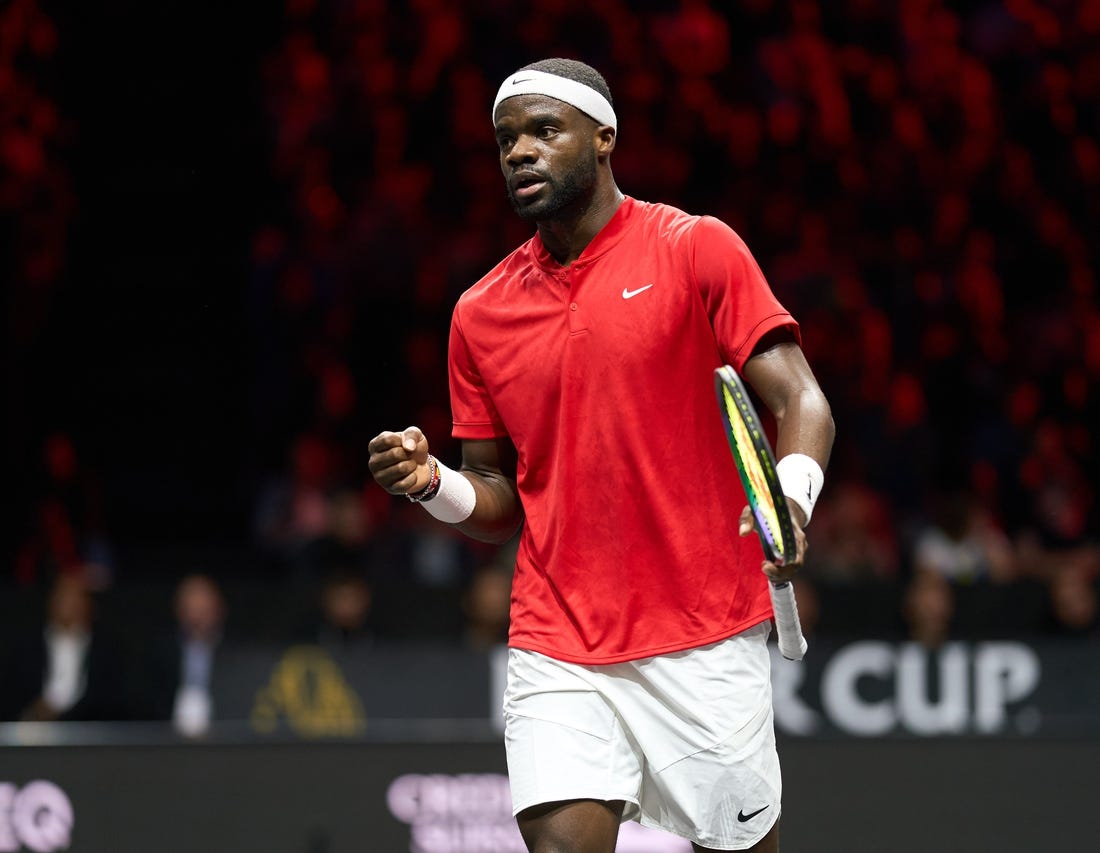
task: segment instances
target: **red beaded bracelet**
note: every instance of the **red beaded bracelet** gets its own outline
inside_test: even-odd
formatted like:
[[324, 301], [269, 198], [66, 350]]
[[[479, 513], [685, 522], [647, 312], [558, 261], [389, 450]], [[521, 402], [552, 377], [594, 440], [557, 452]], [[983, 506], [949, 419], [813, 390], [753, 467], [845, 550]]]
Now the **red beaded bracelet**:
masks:
[[429, 475], [429, 482], [424, 488], [414, 493], [406, 493], [406, 497], [412, 502], [421, 502], [429, 500], [438, 492], [441, 480], [438, 464], [434, 456], [428, 455]]

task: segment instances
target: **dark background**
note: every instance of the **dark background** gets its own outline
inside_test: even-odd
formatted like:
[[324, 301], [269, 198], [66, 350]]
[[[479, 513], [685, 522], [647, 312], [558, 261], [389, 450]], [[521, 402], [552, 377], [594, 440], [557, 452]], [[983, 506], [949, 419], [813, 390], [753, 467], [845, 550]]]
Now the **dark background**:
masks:
[[249, 238], [273, 192], [264, 170], [265, 141], [257, 71], [259, 60], [276, 39], [280, 10], [269, 3], [220, 8], [214, 4], [117, 2], [42, 9], [56, 20], [58, 45], [39, 81], [55, 98], [64, 121], [53, 162], [67, 173], [72, 197], [63, 265], [40, 317], [8, 316], [17, 337], [31, 337], [16, 364], [7, 450], [23, 495], [32, 495], [42, 437], [57, 429], [70, 431], [86, 459], [101, 472], [112, 528], [120, 539], [239, 539], [249, 514], [248, 473], [255, 464], [248, 451], [248, 352], [242, 291], [248, 276]]

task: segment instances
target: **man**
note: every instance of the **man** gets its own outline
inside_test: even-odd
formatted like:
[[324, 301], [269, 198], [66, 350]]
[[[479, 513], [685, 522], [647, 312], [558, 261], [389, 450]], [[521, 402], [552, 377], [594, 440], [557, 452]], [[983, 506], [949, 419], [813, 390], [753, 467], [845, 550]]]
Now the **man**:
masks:
[[[451, 321], [450, 369], [453, 434], [462, 440], [462, 467], [454, 472], [429, 454], [428, 440], [415, 426], [370, 440], [370, 468], [377, 482], [475, 538], [503, 543], [522, 525], [513, 586], [505, 715], [509, 775], [519, 827], [530, 851], [613, 852], [620, 820], [635, 819], [688, 838], [697, 850], [776, 850], [781, 788], [774, 738], [766, 641], [771, 613], [766, 576], [789, 578], [804, 560], [806, 527], [834, 438], [830, 411], [798, 345], [798, 326], [773, 295], [743, 242], [721, 222], [623, 196], [609, 167], [618, 127], [608, 86], [596, 70], [576, 61], [551, 59], [525, 67], [502, 83], [493, 111], [500, 161], [512, 205], [538, 232], [460, 298]], [[729, 513], [736, 478], [713, 399], [713, 368], [728, 361], [745, 376], [777, 419], [777, 448], [795, 520], [799, 556], [783, 570], [764, 562], [747, 513]]]
[[218, 648], [222, 641], [226, 618], [226, 604], [221, 588], [212, 576], [202, 574], [192, 574], [183, 578], [177, 586], [175, 598], [175, 611], [178, 633], [176, 637], [178, 677], [173, 698], [171, 719], [176, 730], [189, 737], [199, 737], [207, 733], [214, 718], [214, 679]]
[[16, 639], [8, 653], [8, 666], [0, 668], [0, 719], [14, 718], [29, 721], [99, 721], [124, 719], [127, 715], [123, 686], [123, 649], [117, 638], [97, 619], [94, 598], [81, 572], [58, 575], [50, 591], [43, 625], [32, 633]]
[[215, 578], [201, 571], [183, 576], [174, 588], [172, 624], [160, 626], [164, 629], [143, 642], [141, 653], [141, 678], [134, 679], [132, 703], [139, 718], [169, 721], [177, 732], [187, 737], [198, 738], [206, 736], [216, 718], [215, 698], [217, 694], [220, 669], [218, 663], [226, 628], [228, 612], [223, 590]]

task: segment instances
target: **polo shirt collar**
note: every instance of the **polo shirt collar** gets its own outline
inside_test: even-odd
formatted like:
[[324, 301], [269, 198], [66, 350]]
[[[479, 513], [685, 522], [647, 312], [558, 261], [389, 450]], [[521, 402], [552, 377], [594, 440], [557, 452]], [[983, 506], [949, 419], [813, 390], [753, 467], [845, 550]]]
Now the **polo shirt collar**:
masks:
[[[633, 198], [626, 196], [611, 218], [584, 249], [574, 264], [589, 263], [615, 246], [629, 229], [632, 223], [639, 206]], [[532, 240], [532, 246], [537, 263], [545, 269], [557, 271], [563, 268], [549, 252], [541, 240], [541, 236], [537, 231]]]

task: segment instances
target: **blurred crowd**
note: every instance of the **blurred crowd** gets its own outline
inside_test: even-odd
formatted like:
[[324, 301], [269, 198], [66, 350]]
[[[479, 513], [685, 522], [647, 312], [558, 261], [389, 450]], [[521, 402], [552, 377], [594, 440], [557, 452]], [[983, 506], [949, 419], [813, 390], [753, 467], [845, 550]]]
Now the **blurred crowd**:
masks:
[[[456, 464], [458, 448], [450, 438], [445, 346], [451, 308], [458, 294], [531, 233], [507, 205], [491, 133], [490, 106], [499, 79], [524, 63], [555, 54], [580, 58], [603, 70], [614, 96], [621, 137], [611, 165], [629, 195], [721, 217], [744, 237], [781, 300], [801, 322], [804, 348], [834, 408], [838, 442], [810, 533], [811, 555], [800, 593], [809, 624], [838, 635], [880, 631], [937, 643], [948, 637], [1003, 633], [1096, 637], [1100, 562], [1100, 301], [1100, 0], [1010, 0], [1006, 2], [702, 0], [534, 0], [520, 8], [494, 0], [460, 4], [437, 0], [286, 0], [281, 24], [259, 65], [272, 202], [253, 232], [247, 299], [251, 451], [259, 461], [251, 544], [260, 572], [331, 606], [325, 637], [425, 638], [490, 645], [501, 637], [509, 554], [466, 541], [369, 483], [365, 442], [380, 429], [419, 424], [440, 456]], [[0, 14], [0, 214], [20, 216], [12, 237], [15, 304], [32, 316], [64, 254], [64, 229], [71, 203], [59, 110], [37, 90], [57, 41], [42, 3], [14, 0]], [[12, 581], [44, 588], [69, 575], [101, 591], [116, 583], [109, 528], [95, 473], [66, 434], [45, 436], [38, 480], [20, 534]], [[211, 566], [224, 581], [233, 568]]]
[[[834, 407], [839, 439], [813, 532], [809, 579], [828, 586], [894, 582], [930, 572], [960, 586], [1036, 584], [1056, 602], [1063, 587], [1094, 591], [1100, 571], [1099, 449], [1091, 425], [1100, 422], [1100, 312], [1096, 296], [1100, 243], [1100, 3], [776, 2], [532, 2], [517, 21], [501, 3], [412, 2], [289, 0], [284, 35], [263, 66], [273, 174], [283, 203], [256, 232], [252, 293], [256, 340], [267, 348], [256, 361], [256, 417], [290, 438], [296, 472], [303, 447], [322, 447], [354, 485], [365, 480], [363, 437], [412, 422], [422, 426], [445, 457], [456, 453], [448, 438], [445, 345], [450, 309], [459, 293], [530, 233], [505, 204], [487, 108], [500, 78], [528, 60], [561, 53], [582, 58], [605, 71], [621, 120], [613, 171], [627, 194], [722, 217], [745, 237], [779, 296], [801, 321], [805, 348]], [[1039, 628], [1033, 612], [1010, 607], [1004, 618], [1024, 630]]]

